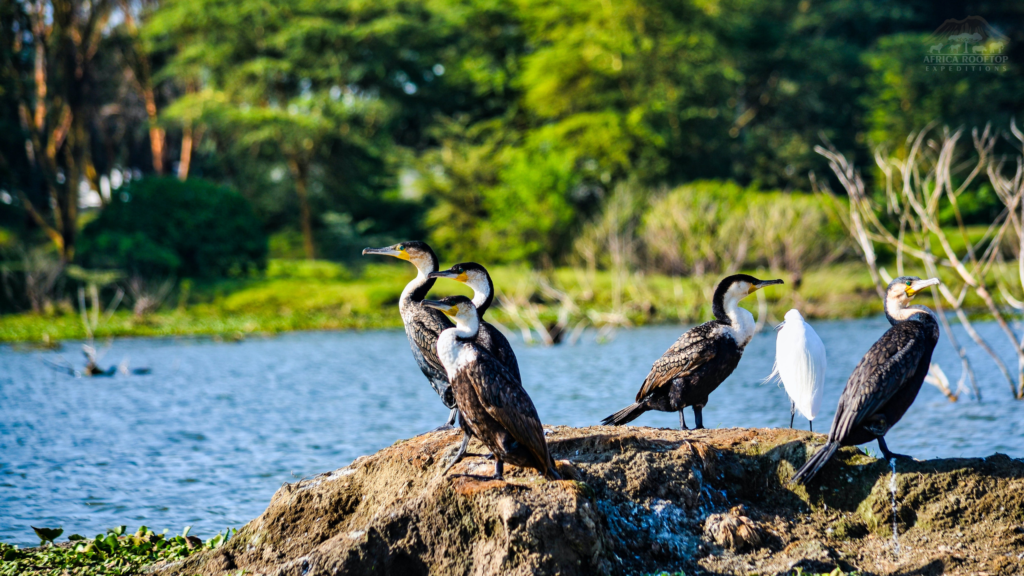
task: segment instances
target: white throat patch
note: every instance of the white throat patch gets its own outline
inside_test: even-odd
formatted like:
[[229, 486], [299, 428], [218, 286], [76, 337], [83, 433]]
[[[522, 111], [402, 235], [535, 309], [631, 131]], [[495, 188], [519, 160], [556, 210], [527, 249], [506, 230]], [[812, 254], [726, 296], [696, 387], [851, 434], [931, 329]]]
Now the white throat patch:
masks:
[[726, 292], [723, 302], [726, 314], [732, 323], [724, 329], [736, 342], [742, 349], [752, 339], [756, 325], [752, 313], [739, 306], [739, 301], [749, 294], [750, 285], [745, 282], [737, 282]]
[[440, 335], [437, 342], [438, 356], [445, 368], [450, 382], [454, 379], [456, 374], [477, 359], [477, 352], [471, 342], [458, 339], [460, 328], [449, 328]]
[[484, 274], [476, 270], [472, 270], [466, 273], [467, 279], [466, 284], [474, 291], [474, 295], [472, 301], [477, 308], [482, 307], [484, 303], [490, 295], [490, 286]]

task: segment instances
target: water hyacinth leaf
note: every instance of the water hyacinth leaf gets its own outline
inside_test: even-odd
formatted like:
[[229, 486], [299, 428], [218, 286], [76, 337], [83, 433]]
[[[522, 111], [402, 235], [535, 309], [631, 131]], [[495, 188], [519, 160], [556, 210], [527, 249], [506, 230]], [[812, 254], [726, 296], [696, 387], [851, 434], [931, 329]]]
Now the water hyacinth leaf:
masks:
[[183, 531], [181, 535], [183, 538], [186, 537], [191, 529], [191, 526], [186, 526]]
[[39, 528], [32, 526], [32, 528], [43, 544], [47, 542], [52, 542], [63, 533], [62, 528]]
[[85, 537], [78, 534], [73, 534], [68, 537], [68, 541], [74, 542], [79, 541], [86, 540], [86, 538]]
[[114, 535], [119, 536], [123, 535], [125, 532], [127, 527], [124, 525], [122, 525], [110, 530]]

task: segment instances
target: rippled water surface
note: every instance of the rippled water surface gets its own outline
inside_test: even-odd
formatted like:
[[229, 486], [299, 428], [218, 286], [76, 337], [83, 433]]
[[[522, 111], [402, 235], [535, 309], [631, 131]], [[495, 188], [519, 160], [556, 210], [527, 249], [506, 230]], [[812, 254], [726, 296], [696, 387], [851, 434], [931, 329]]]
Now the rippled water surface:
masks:
[[[27, 545], [38, 543], [29, 526], [63, 526], [65, 532], [91, 535], [121, 524], [179, 531], [187, 524], [204, 539], [227, 526], [237, 527], [261, 513], [280, 484], [348, 464], [351, 460], [441, 424], [448, 414], [415, 365], [402, 331], [301, 333], [231, 344], [204, 340], [116, 340], [102, 364], [116, 364], [129, 357], [131, 365], [152, 367], [151, 375], [107, 378], [73, 378], [44, 367], [43, 358], [56, 359], [57, 352], [23, 352], [0, 346], [0, 540]], [[514, 339], [524, 381], [545, 423], [588, 426], [629, 403], [653, 362], [682, 333], [682, 327], [657, 327], [620, 331], [612, 342], [598, 345], [590, 332], [577, 346], [529, 347]], [[986, 357], [973, 354], [984, 400], [951, 403], [927, 383], [911, 410], [887, 437], [892, 449], [921, 458], [989, 455], [998, 452], [1024, 458], [1024, 403], [1012, 401], [1007, 383]], [[703, 416], [708, 427], [789, 425], [789, 402], [781, 387], [759, 384], [772, 368], [775, 334], [769, 331], [754, 338], [735, 373], [712, 396]], [[826, 432], [841, 389], [857, 361], [889, 325], [882, 319], [814, 323], [828, 350], [827, 392], [816, 428]], [[945, 338], [934, 355], [955, 384], [961, 367]], [[673, 428], [679, 424], [675, 414], [648, 413], [634, 424]], [[1006, 349], [996, 326], [983, 324], [980, 330]], [[66, 344], [60, 356], [79, 362], [78, 345]], [[807, 427], [799, 415], [795, 426]]]

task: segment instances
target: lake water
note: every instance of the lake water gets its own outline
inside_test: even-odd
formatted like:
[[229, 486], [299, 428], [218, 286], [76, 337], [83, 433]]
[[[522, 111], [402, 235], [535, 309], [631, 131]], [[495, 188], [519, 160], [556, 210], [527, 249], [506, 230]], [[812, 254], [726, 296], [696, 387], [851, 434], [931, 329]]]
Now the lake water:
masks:
[[[402, 331], [298, 333], [228, 344], [205, 339], [125, 339], [116, 341], [101, 363], [105, 366], [130, 359], [130, 365], [152, 367], [151, 375], [107, 378], [74, 378], [47, 368], [41, 360], [61, 356], [82, 365], [78, 344], [67, 343], [62, 352], [24, 352], [0, 346], [0, 540], [30, 546], [38, 542], [29, 525], [55, 527], [89, 536], [121, 524], [179, 531], [188, 524], [204, 539], [229, 526], [238, 527], [261, 513], [280, 484], [349, 464], [353, 459], [440, 425], [448, 414], [415, 365]], [[587, 426], [631, 402], [654, 360], [680, 335], [682, 327], [654, 327], [620, 331], [610, 343], [598, 344], [590, 330], [576, 346], [530, 347], [513, 338], [525, 383], [545, 423]], [[921, 458], [991, 455], [996, 452], [1024, 458], [1024, 402], [1013, 402], [1006, 382], [980, 350], [971, 350], [985, 401], [948, 402], [935, 388], [926, 384], [913, 407], [887, 438], [891, 449]], [[703, 416], [707, 427], [777, 427], [789, 424], [789, 401], [780, 386], [759, 384], [772, 368], [775, 336], [771, 330], [754, 337], [735, 373], [712, 396]], [[816, 428], [826, 432], [841, 390], [857, 361], [888, 326], [883, 317], [862, 320], [813, 323], [828, 349], [827, 391]], [[955, 384], [961, 366], [944, 338], [934, 356]], [[648, 413], [633, 424], [660, 427], [677, 427], [676, 414]], [[994, 324], [980, 324], [980, 331], [1006, 352], [1007, 345]], [[806, 427], [808, 422], [797, 416], [796, 427]]]

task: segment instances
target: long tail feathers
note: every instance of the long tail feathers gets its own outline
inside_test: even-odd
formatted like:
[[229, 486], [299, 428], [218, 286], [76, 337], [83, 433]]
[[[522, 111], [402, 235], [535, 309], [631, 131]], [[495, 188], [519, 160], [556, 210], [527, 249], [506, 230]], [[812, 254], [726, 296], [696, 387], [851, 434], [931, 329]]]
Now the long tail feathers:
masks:
[[797, 472], [790, 481], [790, 484], [809, 482], [831, 458], [839, 448], [839, 443], [831, 442], [825, 445], [806, 462]]
[[648, 410], [640, 403], [635, 403], [611, 415], [602, 420], [602, 425], [622, 425], [632, 421]]

